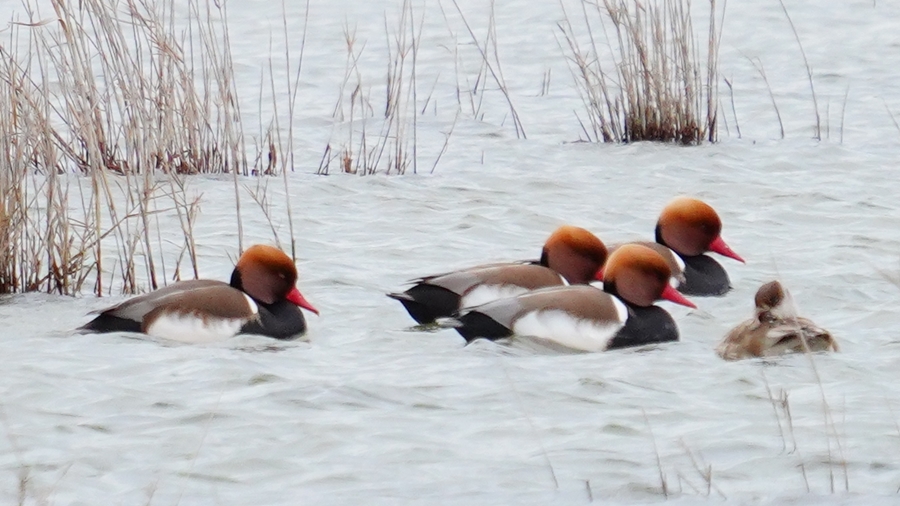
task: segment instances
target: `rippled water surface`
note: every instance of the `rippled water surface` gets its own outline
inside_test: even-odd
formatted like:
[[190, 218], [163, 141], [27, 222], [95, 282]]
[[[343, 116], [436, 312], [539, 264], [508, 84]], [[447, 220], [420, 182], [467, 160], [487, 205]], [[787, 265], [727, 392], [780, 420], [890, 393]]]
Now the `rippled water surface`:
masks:
[[[730, 123], [719, 144], [690, 148], [646, 144], [619, 146], [579, 143], [578, 100], [554, 34], [561, 9], [555, 2], [497, 2], [495, 17], [503, 71], [529, 138], [517, 139], [501, 94], [486, 95], [483, 119], [461, 114], [434, 174], [365, 177], [313, 175], [332, 130], [331, 112], [344, 69], [343, 26], [355, 26], [367, 52], [373, 97], [384, 79], [384, 17], [396, 19], [393, 3], [312, 1], [298, 112], [297, 165], [288, 182], [304, 293], [321, 311], [303, 341], [286, 343], [248, 336], [209, 346], [186, 346], [126, 335], [72, 335], [87, 313], [122, 299], [30, 294], [0, 298], [0, 356], [3, 360], [0, 453], [0, 498], [14, 504], [22, 476], [27, 476], [27, 502], [37, 504], [507, 504], [656, 503], [690, 504], [727, 498], [741, 503], [850, 504], [894, 503], [900, 482], [900, 388], [896, 379], [900, 360], [898, 256], [900, 135], [887, 110], [900, 112], [898, 6], [889, 2], [786, 2], [816, 77], [823, 141], [811, 140], [814, 111], [800, 52], [778, 2], [728, 2], [720, 68], [733, 85], [740, 138], [723, 84], [723, 114]], [[454, 331], [418, 332], [400, 305], [384, 296], [409, 278], [487, 261], [535, 257], [549, 232], [563, 222], [588, 227], [608, 242], [651, 236], [658, 211], [676, 194], [692, 194], [710, 202], [722, 215], [725, 240], [748, 261], [745, 266], [723, 258], [736, 289], [726, 297], [696, 299], [699, 311], [667, 305], [680, 325], [682, 342], [644, 349], [569, 355], [480, 341], [466, 347]], [[802, 312], [838, 336], [841, 354], [725, 363], [712, 350], [725, 331], [752, 312], [752, 297], [760, 283], [778, 277], [789, 287]], [[453, 87], [444, 80], [455, 73], [446, 40], [473, 50], [454, 6], [430, 1], [414, 7], [426, 17], [419, 68], [423, 88], [436, 81], [437, 112], [421, 118], [422, 165], [430, 167], [454, 121]], [[232, 182], [207, 176], [189, 182], [203, 201], [197, 231], [203, 277], [228, 279], [237, 245]], [[270, 33], [280, 38], [281, 5], [248, 1], [229, 6], [239, 88], [253, 98], [267, 62]], [[272, 231], [261, 213], [251, 208], [244, 215], [246, 242], [272, 242]], [[276, 232], [287, 239], [284, 184], [270, 181]], [[487, 2], [460, 3], [478, 34], [486, 33]], [[762, 61], [786, 127], [783, 141], [767, 89], [750, 61]], [[303, 12], [300, 4], [287, 6], [287, 23], [300, 31]], [[549, 94], [539, 95], [546, 70], [552, 70]], [[18, 12], [18, 3], [2, 1], [0, 13]]]

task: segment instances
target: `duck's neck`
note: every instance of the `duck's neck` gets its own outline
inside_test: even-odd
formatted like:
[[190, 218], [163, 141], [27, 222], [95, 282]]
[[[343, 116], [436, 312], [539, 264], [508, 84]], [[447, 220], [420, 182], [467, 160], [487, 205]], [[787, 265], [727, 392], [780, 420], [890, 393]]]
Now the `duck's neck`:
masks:
[[549, 268], [549, 257], [548, 252], [546, 248], [544, 248], [541, 255], [538, 265]]
[[229, 285], [234, 288], [243, 291], [243, 283], [241, 277], [240, 271], [235, 268], [232, 272]]
[[620, 295], [617, 288], [614, 280], [610, 280], [606, 281], [603, 281], [603, 291], [615, 297], [630, 307], [632, 305]]
[[248, 296], [253, 299], [253, 301], [259, 305], [266, 306], [270, 306], [256, 297], [247, 292], [244, 285], [241, 273], [238, 269], [234, 269], [232, 273], [231, 278], [229, 284], [232, 288], [239, 290]]

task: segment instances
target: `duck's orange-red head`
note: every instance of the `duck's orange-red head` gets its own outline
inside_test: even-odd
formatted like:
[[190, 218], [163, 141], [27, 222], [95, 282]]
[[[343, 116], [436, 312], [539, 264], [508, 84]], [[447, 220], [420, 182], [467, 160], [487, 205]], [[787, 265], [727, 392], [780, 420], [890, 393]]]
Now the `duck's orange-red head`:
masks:
[[599, 271], [606, 261], [608, 254], [607, 248], [599, 238], [586, 229], [569, 225], [565, 225], [556, 229], [546, 241], [541, 255], [541, 264], [558, 272], [571, 284], [586, 284], [595, 279]]
[[744, 262], [742, 258], [727, 245], [721, 237], [722, 222], [715, 210], [703, 201], [687, 197], [677, 197], [666, 206], [661, 213], [656, 228], [656, 242], [667, 246], [682, 256], [696, 256], [710, 251]]
[[658, 300], [663, 299], [692, 308], [697, 307], [670, 285], [671, 270], [663, 257], [651, 248], [637, 244], [625, 244], [616, 249], [607, 261], [603, 274], [604, 290], [619, 296], [624, 300], [637, 306], [648, 307]]
[[254, 245], [247, 249], [241, 256], [232, 274], [231, 284], [264, 304], [272, 304], [281, 300], [286, 300], [318, 315], [319, 311], [306, 300], [295, 286], [298, 278], [297, 270], [292, 260], [283, 252], [277, 248], [265, 245]]

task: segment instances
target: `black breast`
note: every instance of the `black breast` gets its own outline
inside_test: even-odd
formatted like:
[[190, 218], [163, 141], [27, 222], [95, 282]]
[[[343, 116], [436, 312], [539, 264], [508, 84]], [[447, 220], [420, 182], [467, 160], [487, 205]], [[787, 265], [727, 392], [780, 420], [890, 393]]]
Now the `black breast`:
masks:
[[684, 274], [685, 282], [678, 286], [678, 291], [686, 295], [705, 296], [714, 296], [723, 295], [731, 290], [731, 284], [726, 271], [716, 260], [706, 255], [700, 255], [689, 257], [681, 257], [685, 264]]
[[257, 334], [284, 340], [296, 338], [306, 332], [306, 324], [305, 319], [300, 308], [292, 303], [283, 300], [270, 305], [262, 304], [256, 301], [259, 309], [259, 318], [245, 324], [241, 329], [240, 334]]
[[628, 305], [629, 314], [625, 326], [617, 332], [615, 336], [610, 342], [607, 349], [630, 347], [663, 342], [676, 341], [680, 338], [677, 326], [674, 320], [668, 312], [658, 306], [640, 307]]

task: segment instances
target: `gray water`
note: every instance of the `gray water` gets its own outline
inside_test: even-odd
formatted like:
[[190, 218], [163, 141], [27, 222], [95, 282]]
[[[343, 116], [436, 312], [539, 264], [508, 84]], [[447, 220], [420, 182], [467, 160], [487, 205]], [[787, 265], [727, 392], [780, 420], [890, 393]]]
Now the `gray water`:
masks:
[[[297, 165], [288, 182], [300, 256], [301, 290], [323, 315], [309, 318], [310, 331], [302, 341], [284, 343], [251, 336], [205, 346], [175, 344], [131, 335], [72, 335], [87, 313], [123, 299], [27, 294], [0, 299], [1, 378], [0, 498], [14, 504], [21, 476], [27, 473], [28, 504], [482, 504], [662, 503], [686, 504], [727, 499], [743, 504], [892, 504], [900, 483], [900, 391], [896, 379], [900, 288], [891, 280], [900, 274], [897, 164], [900, 136], [885, 108], [899, 112], [897, 4], [787, 2], [816, 78], [825, 139], [812, 141], [813, 107], [799, 51], [778, 2], [729, 2], [720, 65], [733, 84], [742, 137], [737, 137], [729, 105], [730, 129], [716, 145], [687, 148], [649, 144], [620, 146], [579, 143], [578, 102], [553, 33], [559, 5], [516, 1], [495, 6], [501, 62], [529, 139], [517, 139], [498, 96], [486, 98], [484, 120], [461, 116], [436, 173], [398, 177], [314, 176], [322, 148], [333, 134], [331, 114], [343, 69], [342, 24], [358, 23], [358, 36], [371, 42], [372, 88], [381, 83], [384, 12], [393, 20], [394, 4], [313, 1], [298, 122]], [[695, 299], [700, 310], [665, 305], [680, 325], [681, 343], [595, 354], [562, 354], [525, 346], [477, 342], [467, 347], [454, 331], [418, 332], [400, 305], [384, 296], [409, 278], [489, 261], [535, 257], [548, 233], [564, 222], [589, 228], [607, 242], [651, 237], [658, 210], [679, 193], [697, 196], [714, 205], [724, 221], [724, 239], [749, 262], [745, 265], [722, 258], [736, 288], [727, 297]], [[804, 314], [835, 334], [842, 353], [726, 363], [712, 351], [728, 328], [750, 315], [755, 288], [774, 277], [783, 280]], [[237, 245], [232, 182], [200, 176], [189, 184], [204, 199], [196, 233], [204, 278], [228, 279]], [[269, 32], [280, 33], [281, 5], [249, 2], [230, 6], [239, 85], [252, 97], [267, 59]], [[428, 2], [420, 66], [422, 83], [448, 69], [437, 44], [448, 32], [437, 3]], [[454, 118], [449, 111], [421, 119], [423, 164], [430, 164]], [[245, 242], [272, 242], [272, 233], [261, 212], [250, 208], [244, 214]], [[782, 141], [766, 87], [746, 58], [762, 60], [788, 131]], [[484, 34], [486, 6], [461, 4], [469, 20]], [[443, 5], [460, 44], [469, 43], [452, 6]], [[276, 207], [287, 201], [279, 179], [268, 188]], [[302, 27], [302, 5], [288, 6], [288, 23]], [[553, 68], [550, 94], [537, 96], [547, 68]], [[291, 234], [284, 216], [275, 216], [282, 241]], [[436, 94], [443, 100], [453, 94], [445, 82]]]

